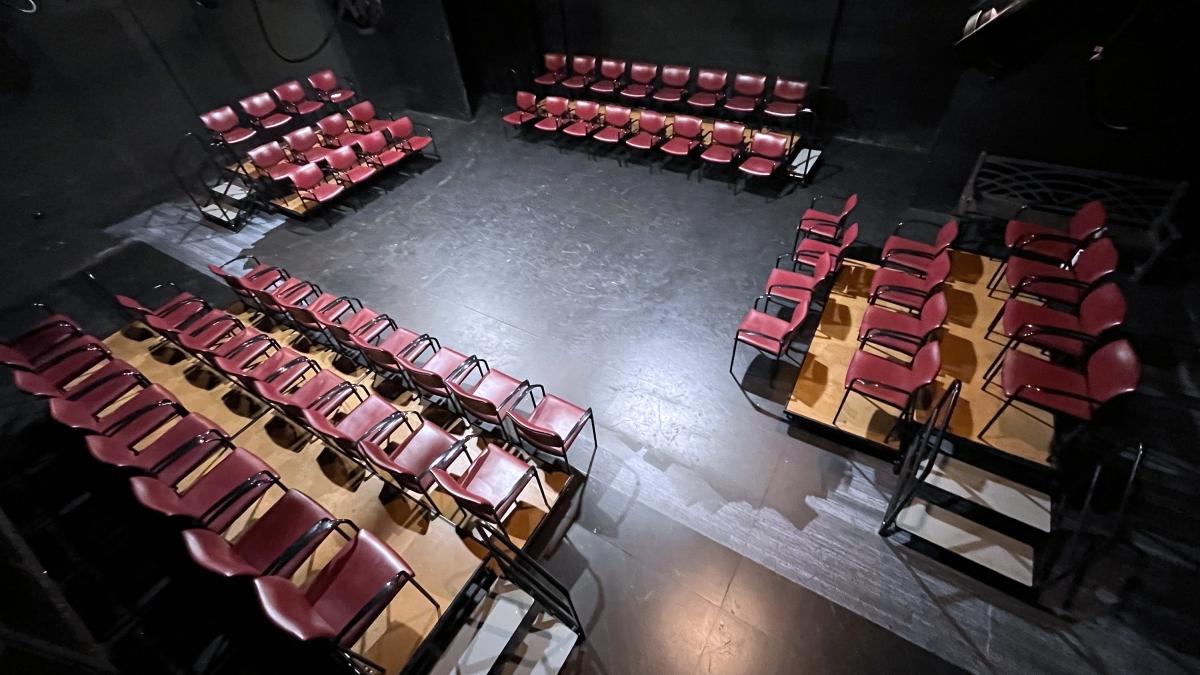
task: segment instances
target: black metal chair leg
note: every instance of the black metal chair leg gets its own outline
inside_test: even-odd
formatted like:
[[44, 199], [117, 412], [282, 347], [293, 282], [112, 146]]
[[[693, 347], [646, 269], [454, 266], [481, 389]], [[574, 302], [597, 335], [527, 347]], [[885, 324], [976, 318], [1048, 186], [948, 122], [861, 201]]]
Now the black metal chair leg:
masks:
[[1008, 397], [1000, 408], [993, 416], [979, 433], [977, 437], [980, 441], [984, 441], [984, 436], [995, 422], [1014, 401], [1014, 397]]
[[532, 472], [544, 502], [549, 510], [550, 508], [548, 499], [538, 472], [536, 467], [531, 467], [530, 471]]
[[834, 426], [836, 426], [837, 420], [840, 415], [849, 395], [852, 390], [850, 387], [846, 387], [845, 392], [833, 419], [831, 423]]

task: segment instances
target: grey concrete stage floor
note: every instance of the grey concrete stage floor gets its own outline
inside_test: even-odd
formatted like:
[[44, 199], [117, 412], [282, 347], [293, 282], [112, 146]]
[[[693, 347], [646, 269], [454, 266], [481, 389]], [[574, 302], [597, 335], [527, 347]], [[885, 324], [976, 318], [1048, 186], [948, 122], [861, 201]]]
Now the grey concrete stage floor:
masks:
[[[304, 223], [277, 219], [262, 222], [251, 234], [231, 235], [196, 225], [192, 215], [167, 204], [106, 231], [114, 241], [137, 238], [194, 266], [240, 248], [335, 293], [353, 295], [412, 329], [438, 336], [445, 346], [484, 357], [496, 368], [546, 385], [547, 390], [595, 410], [601, 446], [579, 519], [553, 554], [551, 567], [568, 580], [592, 633], [573, 665], [581, 672], [879, 672], [949, 668], [891, 634], [974, 672], [1172, 672], [1196, 668], [1197, 661], [1144, 636], [1120, 618], [1104, 614], [1075, 624], [1058, 619], [875, 534], [895, 482], [887, 462], [835, 446], [754, 409], [727, 370], [733, 331], [779, 254], [788, 250], [797, 218], [812, 195], [860, 193], [859, 219], [866, 244], [877, 248], [906, 209], [924, 160], [923, 154], [836, 142], [826, 155], [815, 185], [772, 200], [754, 193], [733, 194], [726, 179], [689, 180], [682, 163], [665, 171], [588, 155], [579, 147], [532, 136], [505, 141], [499, 121], [486, 115], [472, 124], [433, 120], [444, 160], [384, 182], [386, 195], [363, 191], [362, 209]], [[766, 362], [744, 351], [734, 366], [752, 398], [771, 411], [780, 411], [796, 372], [785, 363], [772, 389], [765, 384]]]

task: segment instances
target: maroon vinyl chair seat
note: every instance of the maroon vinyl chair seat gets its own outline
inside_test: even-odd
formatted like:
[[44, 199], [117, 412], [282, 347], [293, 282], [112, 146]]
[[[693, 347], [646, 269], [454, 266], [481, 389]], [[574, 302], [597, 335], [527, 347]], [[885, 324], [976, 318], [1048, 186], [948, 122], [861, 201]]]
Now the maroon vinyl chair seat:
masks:
[[[538, 451], [549, 454], [560, 460], [569, 468], [568, 453], [586, 427], [591, 426], [593, 441], [593, 451], [584, 475], [589, 475], [595, 458], [598, 442], [592, 410], [583, 408], [555, 395], [548, 395], [542, 385], [534, 384], [523, 388], [521, 396], [528, 395], [534, 406], [531, 412], [525, 414], [516, 404], [509, 408], [507, 414], [518, 439]], [[536, 400], [534, 392], [539, 392], [543, 398]]]
[[1028, 255], [1062, 261], [1068, 261], [1082, 248], [1092, 241], [1104, 235], [1107, 228], [1106, 210], [1100, 201], [1092, 201], [1083, 205], [1069, 220], [1065, 231], [1040, 224], [1013, 219], [1006, 224], [1004, 242], [1011, 254], [1021, 256]]
[[[419, 346], [403, 355], [398, 356], [397, 361], [410, 383], [415, 386], [418, 394], [450, 400], [450, 393], [444, 380], [449, 377], [471, 357], [449, 348], [442, 347], [434, 338], [423, 338]], [[428, 358], [419, 362], [423, 354], [431, 349], [434, 353]]]
[[765, 93], [767, 77], [765, 75], [746, 73], [739, 73], [734, 77], [733, 91], [734, 95], [727, 100], [724, 106], [726, 110], [744, 113], [752, 113], [762, 105]]
[[658, 74], [658, 68], [656, 64], [641, 62], [635, 62], [630, 66], [629, 83], [620, 89], [619, 94], [624, 98], [636, 101], [643, 101], [651, 96], [654, 92], [654, 82]]
[[0, 343], [0, 364], [23, 370], [35, 370], [42, 364], [81, 342], [85, 335], [73, 320], [65, 315], [51, 313], [33, 327], [10, 339]]
[[324, 103], [309, 99], [303, 85], [297, 80], [291, 80], [275, 87], [271, 90], [283, 111], [296, 115], [307, 115], [323, 108]]
[[673, 156], [686, 157], [703, 144], [706, 135], [703, 131], [702, 125], [703, 121], [697, 117], [685, 115], [676, 115], [671, 125], [671, 137], [659, 147], [663, 152]]
[[280, 348], [276, 342], [275, 351], [263, 358], [249, 355], [258, 350], [250, 350], [232, 353], [228, 356], [217, 356], [212, 359], [213, 365], [223, 373], [236, 380], [248, 389], [252, 389], [254, 381], [267, 381], [285, 390], [316, 365], [309, 359], [288, 348]]
[[272, 486], [279, 480], [273, 469], [249, 451], [238, 446], [211, 468], [200, 476], [180, 494], [173, 486], [157, 477], [145, 476], [133, 476], [129, 480], [135, 498], [142, 506], [169, 517], [181, 517], [197, 521], [204, 527], [217, 532], [223, 531]]
[[897, 408], [900, 412], [885, 438], [885, 443], [896, 430], [900, 423], [912, 418], [918, 393], [935, 381], [941, 367], [940, 344], [934, 340], [927, 342], [918, 349], [908, 365], [862, 350], [856, 351], [849, 364], [844, 381], [845, 392], [831, 424], [835, 426], [850, 393], [855, 392], [867, 398]]
[[351, 146], [343, 146], [332, 151], [327, 157], [327, 163], [335, 180], [347, 187], [363, 183], [375, 175], [378, 171], [377, 167], [368, 162], [360, 162], [355, 148]]
[[571, 60], [571, 73], [568, 77], [561, 81], [561, 85], [567, 89], [576, 90], [584, 90], [595, 79], [596, 69], [596, 57], [588, 55], [576, 55]]
[[[238, 256], [219, 265], [208, 264], [208, 270], [227, 284], [238, 296], [244, 300], [254, 301], [253, 291], [260, 291], [268, 289], [283, 281], [288, 277], [288, 273], [279, 267], [262, 263], [254, 256]], [[239, 274], [230, 272], [225, 268], [232, 264], [244, 260], [253, 263], [253, 268]]]
[[429, 469], [436, 467], [445, 469], [465, 450], [466, 442], [460, 442], [438, 425], [419, 417], [420, 423], [417, 428], [398, 442], [384, 440], [380, 442], [363, 441], [359, 443], [359, 452], [373, 466], [387, 473], [401, 488], [419, 493], [427, 498], [430, 512], [436, 514], [438, 509], [427, 492], [436, 483]]
[[1082, 371], [1045, 361], [1033, 355], [1014, 350], [1007, 351], [1000, 371], [1001, 385], [1006, 398], [1004, 403], [979, 433], [978, 438], [982, 440], [989, 429], [1009, 407], [1018, 401], [1048, 411], [1086, 421], [1092, 420], [1098, 409], [1115, 397], [1135, 391], [1140, 380], [1141, 364], [1130, 342], [1122, 339], [1103, 345], [1091, 355]]
[[270, 336], [251, 326], [245, 326], [242, 330], [235, 332], [224, 341], [217, 345], [197, 350], [196, 354], [211, 362], [215, 357], [223, 357], [229, 359], [253, 359], [261, 356], [270, 349], [278, 348], [278, 344]]
[[[409, 153], [420, 153], [434, 142], [432, 135], [422, 135], [415, 133], [414, 123], [410, 117], [406, 116], [401, 117], [386, 124], [384, 130], [391, 142]], [[426, 134], [432, 134], [427, 127], [424, 127]]]
[[395, 120], [389, 116], [380, 117], [372, 101], [362, 101], [346, 108], [346, 112], [349, 117], [349, 123], [353, 131], [363, 134], [379, 131], [383, 131], [388, 123]]
[[379, 169], [383, 169], [395, 165], [411, 154], [399, 146], [391, 146], [382, 131], [374, 131], [364, 136], [358, 143], [358, 148], [367, 162]]
[[[486, 360], [473, 355], [445, 379], [446, 385], [460, 409], [471, 419], [503, 428], [504, 419], [512, 408], [519, 402], [528, 381], [520, 380], [497, 369], [492, 369]], [[469, 384], [468, 379], [473, 371], [479, 373], [479, 379]]]
[[[858, 223], [851, 223], [843, 230], [840, 240], [830, 241], [814, 238], [801, 238], [790, 257], [794, 269], [800, 265], [805, 264], [812, 266], [823, 255], [829, 255], [833, 261], [835, 271], [839, 269], [845, 256], [846, 250], [856, 242], [859, 231]], [[785, 258], [789, 258], [788, 253], [777, 257], [776, 266], [778, 267]]]
[[402, 424], [411, 424], [408, 420], [409, 413], [399, 410], [388, 400], [375, 394], [370, 394], [336, 423], [312, 409], [301, 409], [300, 416], [309, 429], [322, 437], [331, 448], [337, 450], [351, 460], [362, 463], [363, 459], [358, 455], [357, 444], [365, 441], [379, 444]]
[[325, 325], [334, 322], [351, 309], [351, 300], [343, 296], [337, 296], [321, 290], [317, 285], [310, 285], [310, 291], [302, 297], [294, 297], [280, 303], [295, 326], [310, 332], [322, 333]]
[[331, 149], [320, 145], [320, 139], [315, 131], [309, 127], [302, 127], [283, 135], [283, 139], [292, 155], [295, 163], [300, 164], [323, 162]]
[[243, 329], [244, 325], [239, 319], [222, 310], [214, 309], [191, 324], [184, 330], [177, 332], [172, 332], [172, 336], [178, 344], [188, 351], [194, 354], [202, 354], [215, 350], [218, 346]]
[[323, 172], [320, 167], [309, 163], [290, 176], [296, 190], [303, 202], [312, 202], [318, 205], [323, 204], [340, 196], [345, 190], [344, 186], [336, 182], [327, 181]]
[[319, 293], [319, 288], [311, 282], [294, 277], [289, 277], [279, 285], [265, 289], [250, 289], [258, 305], [281, 319], [288, 320], [287, 308], [301, 303], [315, 291]]
[[261, 398], [275, 405], [293, 419], [303, 420], [302, 410], [311, 410], [316, 414], [327, 418], [355, 393], [354, 386], [329, 370], [320, 370], [298, 384], [291, 387], [279, 387], [274, 382], [260, 381], [251, 382], [251, 389]]
[[91, 336], [86, 336], [67, 349], [44, 361], [34, 370], [17, 370], [12, 373], [14, 385], [23, 392], [38, 397], [57, 397], [68, 396], [76, 387], [66, 388], [81, 376], [95, 368], [112, 360], [112, 356], [106, 345], [101, 341]]
[[598, 78], [590, 84], [589, 90], [599, 94], [612, 95], [618, 91], [622, 86], [627, 65], [625, 60], [602, 58], [600, 64]]
[[268, 92], [261, 92], [239, 100], [239, 104], [252, 125], [260, 129], [267, 130], [279, 127], [288, 124], [292, 119], [290, 115], [278, 111], [275, 99]]
[[186, 551], [196, 564], [213, 573], [225, 577], [256, 577], [271, 575], [287, 578], [293, 575], [337, 525], [336, 519], [323, 507], [299, 490], [289, 489], [232, 542], [212, 530], [200, 528], [186, 529], [182, 533]]
[[[176, 408], [158, 406], [110, 435], [91, 435], [86, 438], [87, 451], [95, 459], [105, 464], [155, 477], [162, 482], [171, 485], [175, 484], [198, 467], [206, 459], [222, 447], [233, 449], [232, 443], [216, 424], [194, 412], [179, 417]], [[142, 449], [136, 450], [135, 446], [177, 416], [177, 421]]]
[[128, 296], [118, 295], [113, 297], [121, 307], [140, 316], [140, 320], [149, 327], [158, 332], [180, 330], [212, 308], [206, 301], [188, 292], [181, 292], [156, 307], [149, 307]]
[[862, 316], [858, 336], [860, 349], [868, 343], [912, 356], [927, 342], [936, 338], [940, 328], [944, 325], [948, 314], [948, 305], [945, 293], [939, 292], [929, 298], [916, 316], [906, 312], [896, 312], [880, 306], [868, 306]]
[[700, 69], [697, 75], [695, 92], [688, 96], [687, 102], [689, 106], [703, 110], [713, 110], [725, 100], [724, 90], [727, 83], [728, 75], [726, 71], [714, 69]]
[[666, 116], [656, 111], [644, 110], [640, 113], [637, 123], [637, 131], [625, 140], [625, 145], [641, 150], [651, 150], [667, 140], [666, 132], [667, 124]]
[[430, 339], [428, 335], [422, 335], [398, 325], [388, 315], [381, 315], [372, 321], [392, 331], [385, 336], [379, 335], [370, 340], [357, 335], [352, 336], [352, 343], [370, 362], [377, 371], [387, 374], [403, 376], [403, 371], [398, 359], [407, 357], [410, 352], [425, 345], [422, 339]]
[[807, 82], [780, 77], [776, 78], [770, 100], [766, 102], [763, 108], [764, 114], [778, 119], [792, 119], [797, 117], [803, 108], [808, 86]]
[[559, 53], [545, 53], [543, 56], [543, 62], [544, 72], [534, 78], [533, 83], [544, 86], [551, 86], [556, 84], [562, 80], [566, 75], [567, 58], [565, 54]]
[[802, 216], [798, 224], [796, 242], [797, 246], [801, 237], [815, 237], [831, 241], [840, 240], [842, 231], [847, 223], [849, 217], [857, 206], [857, 194], [852, 194], [843, 203], [838, 213], [832, 213], [816, 209], [817, 205], [824, 197], [820, 195], [814, 196], [809, 207]]
[[1025, 258], [1010, 257], [1003, 277], [1011, 290], [1011, 296], [1026, 295], [1076, 305], [1089, 287], [1115, 272], [1118, 266], [1119, 256], [1113, 241], [1107, 237], [1090, 242], [1078, 255], [1072, 267], [1065, 267]]
[[744, 125], [737, 123], [719, 120], [714, 123], [710, 142], [699, 157], [706, 162], [718, 164], [730, 164], [736, 161], [741, 155], [744, 149]]
[[911, 310], [921, 310], [927, 299], [935, 293], [947, 279], [951, 270], [951, 259], [948, 251], [944, 251], [931, 262], [924, 277], [919, 277], [899, 270], [883, 268], [876, 270], [873, 276], [869, 296], [869, 304], [874, 305], [881, 300]]
[[561, 130], [564, 134], [579, 138], [587, 137], [603, 126], [602, 118], [598, 102], [580, 100], [576, 102], [574, 114], [574, 121]]
[[516, 506], [521, 492], [531, 479], [536, 477], [537, 473], [534, 467], [491, 443], [478, 455], [462, 475], [454, 476], [446, 470], [435, 467], [429, 471], [442, 490], [453, 497], [460, 508], [479, 519], [493, 524], [503, 533], [503, 521]]
[[813, 270], [811, 275], [795, 271], [776, 268], [772, 269], [765, 284], [764, 294], [768, 301], [809, 305], [816, 289], [829, 278], [834, 268], [833, 258], [825, 252], [812, 263]]
[[747, 344], [760, 351], [779, 358], [785, 355], [808, 313], [809, 306], [807, 297], [800, 299], [794, 306], [791, 320], [785, 320], [757, 309], [758, 300], [765, 299], [760, 296], [755, 303], [755, 307], [748, 310], [739, 323], [735, 333], [735, 353], [737, 343]]
[[514, 126], [522, 126], [528, 123], [539, 119], [537, 108], [537, 99], [535, 94], [527, 91], [516, 91], [515, 100], [516, 109], [511, 112], [502, 115], [502, 121]]
[[331, 321], [322, 319], [324, 330], [343, 348], [343, 352], [351, 357], [360, 351], [359, 342], [373, 343], [389, 326], [389, 318], [362, 304], [357, 298], [348, 298], [352, 305], [349, 311], [341, 314]]
[[[939, 255], [948, 250], [958, 236], [959, 226], [957, 219], [951, 218], [942, 225], [930, 221], [912, 220], [900, 222], [885, 242], [881, 255], [883, 266], [898, 269], [923, 276], [927, 273], [930, 264]], [[938, 228], [934, 240], [930, 243], [902, 236], [903, 229], [910, 225], [924, 225]]]
[[533, 126], [538, 130], [550, 132], [558, 131], [572, 119], [568, 100], [562, 97], [550, 96], [544, 99], [542, 107], [544, 116]]
[[691, 68], [677, 65], [664, 65], [661, 70], [660, 85], [652, 94], [652, 99], [661, 103], [678, 103], [683, 100], [687, 86], [691, 78]]
[[629, 136], [632, 132], [632, 111], [626, 107], [615, 105], [606, 105], [603, 121], [603, 127], [593, 134], [593, 139], [610, 144], [618, 144]]
[[[147, 407], [161, 405], [171, 406], [177, 404], [175, 397], [160, 385], [150, 383], [140, 372], [119, 361], [114, 361], [106, 368], [84, 380], [66, 396], [53, 398], [49, 401], [49, 411], [52, 418], [66, 427], [91, 433], [105, 433], [117, 426], [128, 417]], [[115, 371], [111, 366], [125, 366]]]
[[789, 142], [787, 138], [778, 134], [763, 131], [759, 131], [754, 134], [749, 150], [749, 157], [739, 165], [739, 171], [753, 176], [762, 177], [770, 176], [784, 164], [789, 148]]
[[235, 111], [228, 105], [199, 115], [200, 119], [211, 135], [214, 141], [230, 145], [246, 141], [255, 136], [257, 132], [251, 128], [239, 126], [240, 122]]
[[312, 74], [307, 78], [310, 85], [320, 100], [336, 104], [352, 99], [355, 95], [355, 91], [341, 87], [335, 74], [329, 69], [325, 69]]

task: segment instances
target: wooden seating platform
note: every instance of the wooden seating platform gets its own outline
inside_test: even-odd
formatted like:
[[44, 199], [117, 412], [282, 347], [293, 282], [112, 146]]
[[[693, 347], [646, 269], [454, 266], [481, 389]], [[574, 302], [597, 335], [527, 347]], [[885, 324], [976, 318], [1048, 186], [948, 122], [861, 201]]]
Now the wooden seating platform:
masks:
[[[356, 473], [357, 467], [313, 438], [308, 438], [289, 422], [269, 411], [234, 439], [236, 444], [253, 452], [277, 471], [287, 487], [302, 491], [339, 518], [350, 519], [386, 542], [414, 568], [417, 578], [446, 610], [486, 562], [487, 551], [443, 519], [426, 520], [425, 513], [374, 475]], [[189, 358], [168, 343], [151, 352], [156, 336], [136, 323], [105, 339], [115, 358], [125, 360], [153, 381], [166, 387], [191, 411], [207, 416], [232, 435], [263, 409], [263, 405], [195, 359]], [[352, 649], [383, 666], [389, 674], [399, 672], [435, 628], [439, 618], [431, 605], [412, 587], [404, 587]], [[574, 478], [566, 473], [538, 468], [551, 507], [544, 503], [534, 480], [525, 487], [515, 509], [506, 521], [508, 535], [523, 547], [557, 506], [567, 507], [569, 500], [559, 500]], [[460, 438], [471, 431], [466, 424], [441, 408], [434, 408], [382, 384], [375, 390], [368, 375], [361, 384], [391, 399], [398, 408], [418, 412]], [[344, 359], [324, 347], [310, 347], [305, 355], [352, 383], [368, 374], [361, 367], [351, 372]], [[292, 579], [299, 585], [316, 573], [345, 542], [336, 535], [328, 538]], [[226, 535], [232, 538], [281, 496], [282, 491], [272, 490], [234, 524]], [[461, 522], [463, 516], [449, 496], [433, 489], [433, 498], [442, 512]], [[292, 343], [297, 333], [276, 326], [269, 332], [282, 344]], [[468, 461], [461, 455], [450, 469], [455, 476], [464, 470]], [[469, 448], [473, 457], [484, 447], [479, 438]], [[207, 464], [183, 481], [184, 487], [207, 468]], [[358, 401], [351, 396], [342, 411], [350, 410]], [[253, 322], [251, 313], [237, 315], [246, 324]], [[305, 354], [304, 338], [292, 346]], [[229, 313], [242, 309], [238, 304]]]
[[[838, 273], [786, 408], [788, 415], [822, 424], [899, 452], [898, 440], [883, 441], [898, 411], [852, 392], [835, 426], [832, 422], [844, 392], [844, 381], [849, 362], [859, 346], [857, 337], [862, 316], [868, 304], [869, 288], [878, 265], [847, 259]], [[977, 436], [982, 427], [1004, 403], [998, 379], [986, 390], [982, 387], [984, 371], [1004, 346], [1004, 338], [995, 334], [985, 340], [987, 326], [1004, 302], [1001, 294], [990, 295], [986, 284], [1000, 261], [952, 249], [952, 273], [945, 288], [950, 312], [941, 336], [942, 368], [934, 390], [921, 405], [929, 405], [955, 377], [963, 382], [961, 398], [948, 428], [950, 434], [979, 443]], [[1048, 467], [1054, 433], [1053, 414], [1016, 404], [1003, 414], [988, 432], [984, 444], [1006, 455], [1039, 467]], [[875, 346], [866, 347], [877, 353], [897, 356]], [[923, 410], [917, 410], [916, 420], [924, 420]]]

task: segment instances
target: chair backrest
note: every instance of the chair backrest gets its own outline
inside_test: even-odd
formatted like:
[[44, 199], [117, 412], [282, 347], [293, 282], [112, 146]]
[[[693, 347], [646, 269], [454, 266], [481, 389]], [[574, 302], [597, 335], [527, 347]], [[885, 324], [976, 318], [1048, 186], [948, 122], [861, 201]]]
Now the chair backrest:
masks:
[[[387, 584], [398, 575], [413, 577], [413, 569], [385, 543], [369, 532], [361, 529], [321, 570], [310, 586], [305, 591], [305, 597], [326, 623], [340, 633], [342, 646], [348, 646], [356, 641], [399, 591], [404, 582], [396, 583], [385, 593], [381, 594]], [[375, 610], [357, 618], [361, 609], [371, 602]]]
[[334, 113], [319, 120], [317, 125], [321, 132], [327, 136], [336, 138], [349, 132], [347, 120], [341, 113]]
[[565, 54], [561, 53], [545, 53], [543, 57], [544, 68], [549, 72], [556, 72], [560, 71], [565, 67], [567, 58]]
[[555, 117], [562, 117], [569, 111], [569, 103], [566, 98], [554, 96], [549, 96], [544, 99], [544, 106], [548, 115]]
[[645, 85], [652, 83], [657, 74], [658, 68], [656, 64], [640, 62], [636, 62], [631, 65], [630, 72], [630, 78], [633, 82]]
[[376, 111], [372, 103], [368, 100], [364, 100], [347, 108], [346, 112], [349, 114], [351, 119], [361, 122], [369, 122], [376, 118]]
[[959, 231], [959, 224], [956, 219], [950, 218], [947, 222], [940, 227], [934, 241], [935, 247], [939, 250], [943, 250], [950, 247], [957, 238]]
[[331, 69], [325, 69], [312, 74], [308, 77], [308, 81], [311, 86], [318, 91], [327, 92], [334, 90], [338, 87], [338, 81], [335, 75]]
[[249, 150], [248, 155], [255, 167], [262, 169], [267, 169], [287, 160], [287, 158], [278, 142], [272, 141]]
[[738, 146], [742, 144], [744, 140], [744, 125], [736, 123], [718, 120], [714, 124], [712, 137], [713, 143], [726, 146]]
[[859, 224], [856, 222], [850, 224], [843, 230], [838, 250], [839, 256], [844, 253], [846, 249], [855, 243], [859, 232]]
[[311, 189], [323, 181], [324, 175], [320, 167], [315, 164], [303, 164], [300, 168], [290, 172], [289, 177], [297, 189], [302, 190]]
[[1116, 271], [1119, 260], [1118, 251], [1110, 238], [1105, 237], [1092, 242], [1080, 253], [1073, 268], [1076, 279], [1088, 283], [1094, 282]]
[[601, 60], [600, 71], [601, 77], [608, 80], [618, 80], [624, 75], [626, 68], [626, 62], [623, 60], [605, 58]]
[[[322, 520], [334, 520], [333, 516], [322, 506], [300, 491], [290, 489], [264, 513], [250, 524], [233, 545], [233, 549], [248, 563], [262, 573], [296, 542]], [[312, 538], [278, 569], [273, 571], [275, 575], [290, 577], [333, 529], [317, 530]]]
[[717, 69], [702, 69], [698, 72], [697, 81], [697, 88], [702, 91], [711, 92], [720, 92], [726, 85], [728, 75], [726, 71]]
[[468, 412], [477, 417], [493, 422], [498, 423], [498, 410], [494, 404], [486, 399], [476, 396], [463, 388], [461, 384], [446, 379], [446, 386], [454, 392], [456, 398]]
[[536, 95], [527, 91], [516, 91], [516, 105], [519, 110], [527, 112], [532, 112], [536, 109], [537, 100]]
[[932, 330], [943, 325], [947, 318], [948, 314], [948, 303], [946, 295], [944, 291], [939, 291], [928, 298], [921, 309], [919, 318], [922, 325], [926, 330]]
[[944, 282], [949, 276], [951, 269], [951, 259], [949, 251], [943, 251], [936, 256], [931, 262], [928, 267], [925, 279], [929, 284], [934, 285]]
[[575, 113], [577, 118], [587, 121], [594, 121], [599, 115], [599, 104], [593, 101], [580, 100], [576, 102]]
[[316, 133], [309, 127], [305, 126], [283, 135], [283, 138], [289, 148], [295, 151], [300, 152], [313, 148], [319, 142]]
[[808, 84], [806, 81], [788, 79], [781, 77], [777, 77], [773, 89], [773, 98], [777, 100], [785, 101], [799, 104], [803, 102], [806, 96]]
[[[180, 418], [174, 425], [152, 441], [139, 454], [139, 459], [150, 462], [150, 466], [142, 465], [143, 469], [165, 484], [175, 485], [191, 472], [220, 447], [226, 437], [219, 426], [199, 414], [191, 413]], [[167, 462], [161, 466], [156, 465]]]
[[398, 139], [407, 139], [413, 135], [413, 124], [411, 118], [407, 116], [403, 116], [387, 125], [388, 134], [393, 138]]
[[542, 447], [561, 449], [565, 448], [565, 440], [553, 429], [549, 427], [543, 427], [515, 414], [510, 414], [509, 416], [517, 433], [534, 444]]
[[818, 280], [823, 280], [827, 278], [833, 269], [833, 259], [828, 252], [822, 252], [813, 265], [814, 270], [812, 276]]
[[229, 106], [224, 106], [200, 115], [200, 119], [205, 126], [212, 131], [218, 133], [222, 133], [230, 130], [237, 126], [239, 122], [236, 112]]
[[276, 109], [276, 105], [269, 93], [263, 92], [242, 99], [238, 102], [245, 112], [252, 117], [259, 118], [266, 116]]
[[1113, 282], [1105, 282], [1095, 287], [1085, 296], [1080, 304], [1078, 317], [1081, 329], [1090, 335], [1097, 335], [1123, 324], [1126, 317], [1127, 306], [1124, 296], [1117, 284]]
[[751, 153], [760, 156], [772, 159], [777, 159], [783, 157], [787, 151], [788, 139], [781, 135], [769, 132], [759, 131], [754, 134], [751, 146]]
[[302, 101], [306, 98], [306, 94], [300, 82], [296, 80], [292, 80], [281, 84], [273, 88], [272, 92], [279, 100], [291, 103], [296, 103]]
[[353, 146], [344, 146], [332, 151], [326, 156], [326, 160], [331, 168], [338, 170], [344, 171], [354, 167], [357, 163], [357, 156]]
[[1094, 200], [1083, 205], [1071, 218], [1068, 224], [1068, 232], [1071, 237], [1077, 240], [1083, 241], [1101, 236], [1106, 228], [1106, 211], [1102, 203], [1098, 200]]
[[765, 75], [746, 73], [738, 73], [735, 78], [734, 85], [734, 92], [740, 95], [755, 97], [761, 96], [765, 91], [765, 87], [767, 78]]
[[382, 131], [374, 131], [362, 137], [358, 142], [359, 147], [366, 155], [376, 155], [386, 149], [387, 145], [387, 140], [384, 136]]
[[1095, 401], [1102, 404], [1121, 394], [1133, 392], [1139, 384], [1141, 371], [1140, 361], [1130, 342], [1122, 339], [1107, 344], [1099, 348], [1088, 360], [1086, 367], [1088, 394]]
[[675, 115], [673, 122], [673, 131], [675, 135], [690, 139], [698, 139], [702, 133], [702, 120], [697, 117], [686, 115]]
[[923, 345], [914, 356], [909, 369], [921, 384], [929, 384], [935, 380], [941, 368], [940, 346], [938, 340], [931, 340]]
[[614, 127], [623, 128], [627, 126], [631, 120], [631, 111], [628, 107], [613, 105], [607, 105], [605, 108], [605, 119], [606, 125]]
[[666, 125], [666, 116], [660, 112], [648, 110], [644, 110], [640, 113], [638, 122], [640, 130], [653, 134], [658, 134], [662, 132]]
[[685, 87], [690, 79], [691, 75], [691, 67], [672, 65], [664, 65], [662, 69], [661, 79], [663, 85], [671, 87], [680, 88]]
[[[196, 480], [182, 495], [182, 501], [188, 505], [188, 512], [202, 514], [216, 505], [234, 490], [247, 483], [250, 478], [264, 471], [272, 477], [279, 476], [272, 468], [248, 450], [238, 447]], [[268, 484], [264, 483], [246, 490], [219, 512], [214, 515], [208, 523], [208, 528], [217, 532], [223, 531], [268, 488]]]
[[596, 57], [588, 55], [575, 55], [572, 60], [572, 69], [575, 74], [580, 75], [590, 75], [595, 72], [596, 64]]
[[844, 218], [850, 214], [857, 206], [858, 198], [857, 193], [853, 193], [845, 201], [839, 218]]

